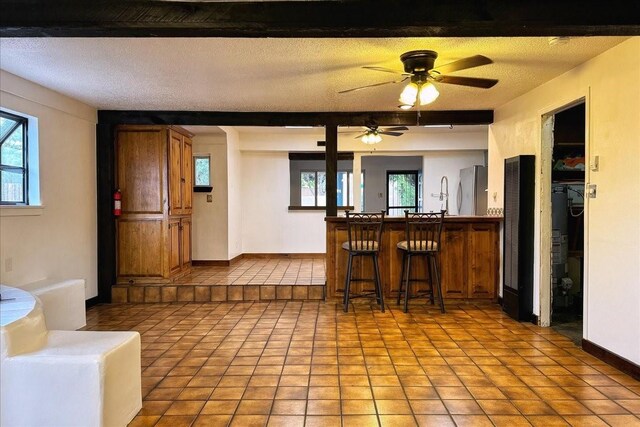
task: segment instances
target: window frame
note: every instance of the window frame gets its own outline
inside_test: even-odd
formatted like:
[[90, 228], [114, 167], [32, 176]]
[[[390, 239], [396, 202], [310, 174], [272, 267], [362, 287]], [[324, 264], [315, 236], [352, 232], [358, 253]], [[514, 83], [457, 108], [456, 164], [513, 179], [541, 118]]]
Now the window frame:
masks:
[[[324, 209], [327, 205], [318, 205], [318, 173], [326, 173], [326, 171], [322, 169], [300, 169], [299, 174], [300, 183], [303, 174], [313, 173], [315, 178], [314, 183], [314, 205], [302, 205], [302, 185], [300, 185], [300, 206], [290, 206], [289, 209], [294, 210]], [[346, 205], [339, 205], [337, 209], [342, 209], [353, 208], [349, 203], [350, 195], [353, 190], [352, 186], [348, 177], [353, 176], [353, 171], [345, 170], [338, 170], [336, 175], [343, 173], [347, 174], [347, 188]]]
[[[193, 192], [211, 192], [213, 188], [211, 181], [211, 154], [192, 154], [193, 174]], [[208, 185], [198, 185], [196, 177], [196, 159], [208, 159]]]
[[[387, 170], [386, 187], [386, 212], [388, 215], [391, 209], [414, 209], [414, 212], [419, 212], [419, 184], [420, 170]], [[414, 195], [415, 205], [413, 206], [389, 206], [389, 179], [391, 175], [415, 175], [415, 197]]]
[[22, 134], [23, 167], [12, 166], [3, 164], [0, 157], [0, 171], [21, 171], [23, 179], [23, 192], [22, 201], [18, 202], [2, 200], [0, 192], [0, 205], [5, 206], [29, 206], [29, 159], [28, 150], [29, 146], [28, 135], [29, 130], [28, 127], [29, 121], [28, 117], [21, 116], [4, 110], [0, 110], [0, 116], [16, 121], [17, 123], [6, 135], [5, 139], [0, 142], [0, 150], [2, 145], [6, 140], [9, 137], [21, 126], [23, 127]]

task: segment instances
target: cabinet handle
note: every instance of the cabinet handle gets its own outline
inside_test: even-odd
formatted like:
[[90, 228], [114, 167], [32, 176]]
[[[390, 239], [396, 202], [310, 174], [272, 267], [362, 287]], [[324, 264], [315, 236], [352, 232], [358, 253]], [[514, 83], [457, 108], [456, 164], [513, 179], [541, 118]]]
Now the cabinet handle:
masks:
[[181, 178], [182, 183], [183, 182], [186, 182], [186, 179], [185, 178]]

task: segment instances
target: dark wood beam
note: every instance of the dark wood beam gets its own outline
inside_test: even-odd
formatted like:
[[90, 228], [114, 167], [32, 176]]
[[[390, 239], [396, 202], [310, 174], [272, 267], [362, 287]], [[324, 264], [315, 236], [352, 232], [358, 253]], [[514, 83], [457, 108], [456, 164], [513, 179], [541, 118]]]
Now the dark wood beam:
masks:
[[196, 111], [135, 111], [103, 110], [98, 112], [98, 123], [121, 124], [169, 125], [252, 126], [323, 126], [330, 124], [349, 126], [362, 126], [374, 124], [382, 126], [448, 125], [470, 125], [489, 124], [493, 123], [493, 110], [464, 110], [422, 111], [419, 120], [416, 111], [370, 112], [312, 112], [300, 113], [278, 112], [218, 112]]
[[114, 126], [109, 124], [98, 124], [96, 130], [96, 156], [97, 178], [97, 236], [98, 244], [97, 249], [98, 261], [97, 265], [98, 295], [98, 301], [102, 303], [111, 302], [111, 287], [116, 281], [116, 223], [113, 213], [113, 195], [115, 183], [115, 139]]
[[325, 126], [325, 138], [326, 142], [325, 151], [326, 173], [326, 216], [337, 216], [337, 183], [338, 161], [338, 150], [337, 146], [338, 138], [338, 129], [337, 125], [334, 124]]
[[101, 0], [97, 1], [77, 0], [3, 0], [0, 21], [0, 36], [5, 37], [447, 37], [636, 35], [640, 34], [640, 9], [638, 3], [626, 0], [610, 0], [606, 2], [591, 0], [486, 0], [482, 1], [474, 0], [381, 0], [373, 2], [363, 0], [241, 1], [203, 2], [195, 1], [123, 0]]

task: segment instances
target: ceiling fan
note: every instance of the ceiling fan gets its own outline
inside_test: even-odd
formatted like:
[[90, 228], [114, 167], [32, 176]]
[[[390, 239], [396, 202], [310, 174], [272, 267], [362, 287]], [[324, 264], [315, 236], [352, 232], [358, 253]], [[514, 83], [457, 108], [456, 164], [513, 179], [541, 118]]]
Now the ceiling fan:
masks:
[[394, 136], [395, 137], [403, 135], [404, 131], [408, 131], [408, 127], [402, 126], [381, 129], [376, 125], [369, 125], [365, 127], [365, 131], [354, 138], [357, 139], [361, 139], [362, 142], [366, 144], [375, 144], [381, 142], [382, 138], [381, 134], [382, 135]]
[[404, 53], [399, 57], [404, 66], [404, 72], [382, 67], [366, 66], [361, 68], [401, 75], [403, 78], [392, 81], [368, 85], [340, 91], [339, 94], [352, 92], [368, 88], [409, 81], [400, 94], [400, 109], [410, 109], [417, 104], [425, 105], [435, 101], [440, 94], [433, 83], [444, 83], [486, 89], [493, 87], [499, 81], [494, 79], [453, 76], [447, 75], [450, 73], [493, 63], [493, 61], [485, 56], [477, 55], [455, 61], [438, 67], [434, 67], [438, 53], [430, 50], [417, 50]]

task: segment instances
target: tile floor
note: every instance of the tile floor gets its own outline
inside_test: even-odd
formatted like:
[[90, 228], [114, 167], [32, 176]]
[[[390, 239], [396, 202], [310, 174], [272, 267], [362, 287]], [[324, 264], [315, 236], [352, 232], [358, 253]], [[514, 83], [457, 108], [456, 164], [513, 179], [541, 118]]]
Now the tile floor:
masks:
[[252, 258], [242, 259], [231, 266], [201, 267], [192, 267], [192, 273], [169, 284], [120, 285], [112, 287], [112, 301], [118, 303], [131, 302], [135, 303], [180, 302], [198, 302], [294, 300], [319, 300], [324, 298], [325, 270], [325, 257], [316, 258], [272, 259]]
[[312, 301], [161, 304], [117, 304], [96, 306], [88, 311], [88, 330], [138, 330], [142, 336], [143, 409], [130, 425], [135, 426], [414, 426], [473, 426], [640, 425], [640, 383], [579, 349], [567, 338], [550, 329], [516, 322], [506, 317], [497, 305], [450, 304], [445, 315], [416, 299], [407, 315], [393, 305], [383, 314], [364, 300], [356, 302], [349, 313], [343, 313], [339, 304]]

